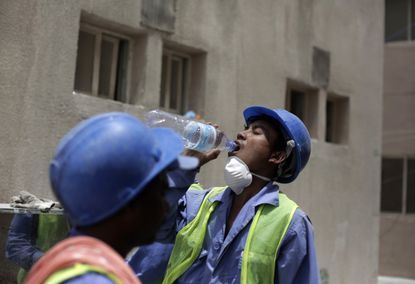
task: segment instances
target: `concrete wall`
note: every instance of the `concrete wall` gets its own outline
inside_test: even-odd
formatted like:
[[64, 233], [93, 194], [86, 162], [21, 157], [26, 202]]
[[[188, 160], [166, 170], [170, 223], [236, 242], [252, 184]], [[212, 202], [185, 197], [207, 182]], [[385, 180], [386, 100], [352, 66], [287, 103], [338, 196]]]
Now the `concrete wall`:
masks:
[[383, 213], [381, 219], [380, 226], [379, 263], [379, 274], [381, 275], [415, 279], [414, 263], [413, 260], [415, 256], [415, 243], [414, 239], [415, 229], [415, 216], [413, 215], [387, 214]]
[[[385, 44], [384, 57], [384, 100], [383, 123], [383, 153], [384, 157], [399, 158], [408, 157], [413, 159], [415, 156], [415, 82], [412, 75], [415, 74], [415, 44], [412, 42], [398, 42]], [[415, 272], [413, 262], [415, 255], [415, 241], [414, 237], [415, 231], [415, 218], [414, 214], [382, 214], [380, 225], [380, 238], [379, 273], [382, 275], [415, 278]]]
[[[150, 107], [157, 106], [160, 81], [161, 54], [163, 42], [204, 53], [205, 81], [199, 84], [200, 96], [192, 100], [206, 120], [217, 122], [233, 138], [243, 125], [241, 112], [247, 105], [256, 104], [284, 108], [286, 84], [288, 78], [318, 89], [317, 138], [313, 140], [313, 151], [309, 165], [295, 184], [282, 187], [309, 213], [314, 225], [320, 265], [324, 272], [326, 283], [375, 283], [377, 274], [380, 161], [382, 100], [383, 6], [378, 0], [355, 1], [325, 0], [314, 1], [296, 0], [227, 1], [213, 0], [177, 1], [175, 31], [171, 34], [140, 25], [141, 0], [116, 1], [102, 0], [80, 1], [20, 1], [2, 1], [0, 5], [0, 47], [0, 100], [3, 110], [0, 114], [2, 124], [0, 152], [0, 182], [1, 202], [5, 202], [22, 188], [43, 196], [51, 196], [47, 176], [48, 162], [60, 137], [78, 121], [95, 113], [110, 110], [122, 110], [141, 116], [140, 104]], [[130, 105], [72, 93], [74, 78], [78, 32], [81, 15], [83, 20], [128, 34], [135, 40], [135, 51], [145, 55], [134, 55], [129, 98]], [[349, 142], [345, 145], [324, 143], [326, 95], [329, 91], [349, 98]], [[314, 46], [330, 52], [330, 80], [327, 88], [320, 88], [312, 78], [312, 58]], [[201, 179], [207, 185], [222, 184], [222, 167], [225, 154], [202, 170]]]
[[415, 284], [415, 280], [403, 278], [391, 277], [387, 277], [382, 276], [378, 277], [378, 284]]

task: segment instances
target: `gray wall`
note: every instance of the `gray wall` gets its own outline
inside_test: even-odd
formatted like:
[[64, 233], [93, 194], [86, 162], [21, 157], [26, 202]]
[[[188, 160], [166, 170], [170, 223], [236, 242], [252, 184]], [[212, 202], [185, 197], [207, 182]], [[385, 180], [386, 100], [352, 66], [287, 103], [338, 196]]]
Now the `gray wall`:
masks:
[[[141, 116], [140, 104], [150, 107], [157, 106], [160, 81], [161, 54], [163, 41], [173, 46], [179, 45], [192, 52], [205, 52], [205, 81], [194, 88], [199, 90], [197, 98], [192, 98], [191, 106], [196, 106], [206, 120], [217, 122], [231, 137], [243, 127], [241, 111], [249, 104], [258, 104], [273, 107], [285, 107], [286, 80], [291, 79], [318, 89], [317, 136], [313, 141], [313, 151], [309, 165], [295, 184], [281, 187], [308, 212], [314, 224], [319, 261], [329, 283], [374, 283], [377, 275], [381, 135], [383, 44], [383, 5], [377, 0], [358, 1], [250, 0], [221, 0], [177, 1], [174, 34], [140, 25], [142, 2], [137, 0], [113, 1], [20, 1], [0, 1], [0, 81], [0, 100], [3, 110], [0, 114], [2, 124], [0, 152], [0, 182], [1, 202], [7, 202], [12, 195], [24, 189], [42, 196], [51, 196], [47, 175], [48, 162], [60, 137], [78, 121], [95, 113], [111, 110], [122, 110]], [[130, 105], [72, 93], [74, 82], [77, 42], [81, 11], [83, 20], [127, 34], [135, 40], [135, 51], [143, 55], [133, 55], [129, 99]], [[346, 145], [324, 143], [326, 95], [330, 92], [349, 97], [349, 139]], [[330, 81], [324, 89], [312, 77], [312, 54], [314, 45], [330, 53]], [[203, 169], [200, 179], [207, 185], [222, 183], [222, 168], [224, 157], [223, 153], [220, 158]]]
[[414, 214], [410, 215], [390, 214], [383, 213], [381, 218], [380, 227], [379, 262], [379, 274], [381, 275], [415, 279], [414, 263], [415, 251], [415, 243], [414, 239], [415, 229], [415, 218]]

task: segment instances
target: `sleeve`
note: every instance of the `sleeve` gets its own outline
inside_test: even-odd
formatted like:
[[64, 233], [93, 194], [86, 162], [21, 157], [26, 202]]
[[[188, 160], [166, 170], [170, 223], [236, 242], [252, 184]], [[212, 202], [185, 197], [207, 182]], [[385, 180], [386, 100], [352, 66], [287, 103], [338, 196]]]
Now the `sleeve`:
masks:
[[149, 245], [142, 246], [141, 245], [128, 262], [130, 266], [134, 271], [140, 280], [144, 283], [161, 283], [167, 267], [168, 262], [171, 252], [173, 248], [173, 244], [159, 243], [156, 242]]
[[36, 247], [37, 226], [38, 220], [38, 215], [26, 214], [16, 214], [13, 219], [10, 225], [7, 239], [6, 248], [6, 258], [14, 262], [26, 270], [30, 270], [31, 266], [44, 254], [40, 249]]
[[277, 264], [275, 283], [294, 284], [308, 283], [313, 284], [320, 284], [319, 271], [314, 242], [314, 236], [312, 224], [304, 212], [299, 209], [297, 209], [280, 249], [279, 255], [277, 259]]
[[196, 170], [186, 171], [178, 169], [167, 173], [169, 188], [166, 192], [165, 199], [168, 204], [169, 208], [164, 221], [160, 227], [157, 233], [156, 237], [156, 241], [163, 243], [173, 243], [175, 239], [176, 233], [176, 225], [177, 217], [180, 216], [179, 209], [179, 201], [185, 194], [188, 189], [195, 180], [195, 177], [197, 172]]

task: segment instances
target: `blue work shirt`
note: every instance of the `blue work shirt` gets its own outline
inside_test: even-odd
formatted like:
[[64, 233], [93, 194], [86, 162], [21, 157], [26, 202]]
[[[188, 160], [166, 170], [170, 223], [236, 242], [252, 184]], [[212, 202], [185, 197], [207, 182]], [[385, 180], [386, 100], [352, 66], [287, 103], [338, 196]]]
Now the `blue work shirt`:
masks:
[[15, 214], [10, 225], [6, 245], [6, 258], [14, 262], [26, 270], [30, 270], [33, 264], [44, 254], [36, 245], [39, 215], [29, 214]]
[[[218, 205], [212, 214], [209, 221], [201, 252], [190, 268], [175, 282], [178, 283], [240, 283], [242, 257], [249, 229], [257, 208], [262, 204], [270, 204], [277, 207], [279, 203], [279, 187], [271, 182], [263, 188], [244, 205], [226, 236], [225, 235], [226, 222], [233, 199], [234, 194], [229, 188], [217, 196], [210, 198], [210, 202], [219, 201]], [[312, 223], [301, 209], [297, 209], [282, 242], [276, 263], [275, 282], [284, 284], [295, 283], [319, 283], [319, 273], [314, 243]], [[200, 205], [208, 190], [190, 190], [175, 204], [175, 198], [177, 198], [177, 192], [168, 196], [171, 210], [175, 211], [164, 224], [159, 235], [159, 241], [166, 242], [173, 242], [176, 235], [167, 235], [173, 228], [176, 233], [196, 216]], [[156, 259], [161, 256], [166, 258], [167, 253], [155, 252], [161, 248], [150, 245], [137, 252], [137, 258], [143, 257], [147, 254], [153, 257], [147, 257], [148, 261], [141, 261], [137, 266], [131, 265], [144, 283], [152, 283], [144, 280], [153, 278], [147, 272], [151, 266], [151, 275], [155, 273], [154, 265], [149, 262], [161, 264], [157, 274], [164, 275], [167, 260]], [[174, 190], [179, 191], [181, 186], [176, 186]], [[166, 246], [165, 251], [170, 249]]]

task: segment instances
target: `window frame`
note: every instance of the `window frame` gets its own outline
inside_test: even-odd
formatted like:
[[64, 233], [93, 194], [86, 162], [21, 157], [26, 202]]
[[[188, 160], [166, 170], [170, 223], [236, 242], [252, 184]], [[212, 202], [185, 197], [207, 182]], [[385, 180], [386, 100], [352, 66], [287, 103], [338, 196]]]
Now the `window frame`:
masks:
[[[159, 107], [164, 110], [174, 113], [180, 114], [187, 108], [188, 102], [188, 96], [191, 80], [191, 74], [192, 56], [183, 52], [178, 51], [171, 48], [165, 47], [162, 53], [162, 61], [161, 76], [162, 78], [164, 74], [163, 65], [163, 58], [167, 56], [166, 68], [164, 80], [161, 78], [160, 83], [160, 92]], [[176, 108], [170, 108], [171, 96], [171, 82], [172, 78], [171, 74], [172, 68], [172, 62], [175, 60], [180, 63], [180, 71], [177, 79], [178, 83], [176, 92], [178, 95], [176, 99]], [[163, 98], [164, 100], [162, 104]]]
[[[411, 215], [415, 215], [415, 212], [408, 212], [407, 210], [407, 206], [408, 184], [408, 164], [409, 160], [414, 160], [415, 162], [415, 157], [407, 156], [402, 157], [383, 156], [382, 159], [397, 159], [401, 160], [402, 164], [402, 182], [401, 195], [402, 193], [401, 200], [401, 205], [400, 203], [401, 208], [400, 212], [396, 211], [382, 211], [382, 209], [380, 206], [380, 212], [383, 214], [390, 214]], [[380, 203], [382, 203], [382, 183], [381, 186], [381, 194], [380, 199], [381, 197]]]
[[318, 127], [319, 119], [320, 114], [318, 109], [320, 97], [318, 88], [312, 87], [300, 82], [295, 81], [289, 78], [286, 83], [285, 108], [289, 111], [294, 113], [291, 106], [292, 100], [292, 93], [294, 92], [301, 93], [303, 97], [303, 117], [298, 117], [303, 121], [307, 128], [309, 132], [312, 139], [320, 139], [319, 134]]
[[[348, 96], [339, 95], [328, 91], [326, 99], [326, 115], [325, 132], [325, 136], [324, 141], [327, 143], [342, 145], [348, 145], [349, 143], [350, 131], [349, 126], [350, 128], [350, 100]], [[331, 106], [331, 114], [328, 113], [329, 105]]]
[[[116, 93], [117, 75], [119, 50], [121, 41], [127, 41], [129, 46], [128, 57], [130, 59], [133, 48], [133, 39], [127, 36], [110, 30], [85, 23], [81, 23], [79, 30], [79, 32], [83, 32], [91, 34], [95, 36], [94, 48], [94, 52], [91, 88], [91, 93], [76, 89], [74, 83], [74, 91], [82, 94], [119, 101], [120, 100], [116, 100]], [[101, 63], [101, 46], [103, 41], [108, 41], [114, 44], [113, 54], [112, 55], [110, 80], [109, 89], [109, 94], [99, 94], [100, 67]], [[126, 79], [127, 85], [126, 98], [128, 98], [128, 85], [131, 72], [131, 64], [129, 59], [127, 61], [127, 68]], [[79, 41], [78, 43], [78, 49], [79, 47]]]
[[[413, 0], [405, 0], [406, 1], [407, 15], [407, 21], [406, 26], [407, 28], [406, 39], [402, 40], [387, 40], [386, 35], [385, 33], [384, 37], [385, 35], [384, 42], [387, 44], [393, 44], [405, 42], [411, 42], [415, 41], [415, 10], [412, 5], [415, 5], [415, 1]], [[385, 18], [384, 28], [386, 32], [386, 17], [387, 9], [385, 9], [384, 20]], [[386, 6], [386, 1], [394, 1], [392, 0], [385, 0], [385, 8]]]

